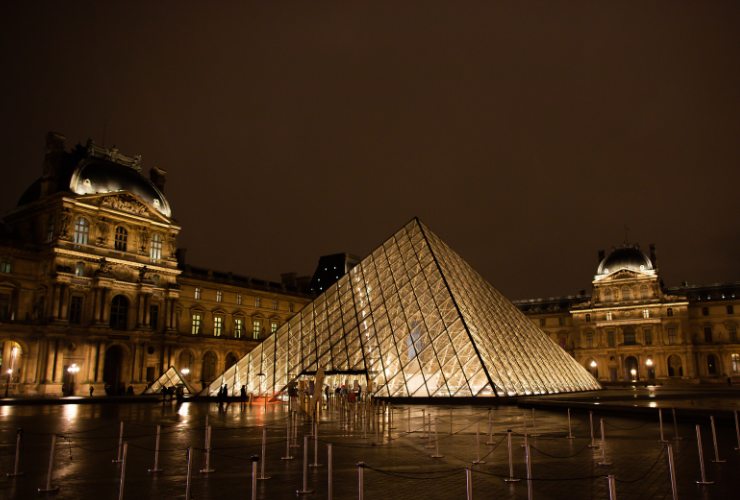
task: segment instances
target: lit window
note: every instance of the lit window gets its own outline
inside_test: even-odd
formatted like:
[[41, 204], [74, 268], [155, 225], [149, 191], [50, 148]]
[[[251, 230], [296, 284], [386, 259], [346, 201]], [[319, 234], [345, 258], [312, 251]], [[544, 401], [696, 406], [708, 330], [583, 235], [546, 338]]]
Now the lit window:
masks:
[[83, 217], [79, 217], [75, 222], [73, 239], [73, 243], [77, 245], [87, 245], [89, 237], [89, 222], [85, 219]]
[[1, 261], [0, 262], [0, 272], [5, 273], [11, 273], [12, 269], [11, 261], [7, 260], [3, 260]]
[[278, 323], [273, 321], [270, 325], [270, 333], [273, 334], [278, 330]]
[[115, 235], [114, 246], [115, 250], [126, 252], [127, 248], [127, 242], [128, 232], [124, 227], [118, 226], [115, 231]]
[[236, 301], [237, 305], [242, 305], [242, 295], [240, 294], [236, 294]]
[[279, 306], [279, 302], [276, 300], [277, 301], [273, 301], [273, 310], [278, 310]]
[[642, 312], [642, 317], [646, 319], [650, 317], [650, 313], [649, 309], [644, 309]]
[[81, 277], [85, 275], [85, 266], [83, 262], [77, 262], [75, 266], [75, 276]]
[[214, 319], [214, 326], [213, 335], [217, 337], [222, 335], [223, 327], [223, 317], [219, 316], [215, 316]]
[[191, 332], [193, 335], [197, 335], [201, 333], [202, 319], [202, 314], [200, 313], [193, 313], [192, 316], [192, 321]]
[[260, 338], [261, 328], [261, 320], [257, 319], [253, 319], [253, 329], [252, 331], [253, 335], [253, 339], [258, 339]]
[[223, 297], [223, 293], [221, 290], [217, 290], [216, 293], [216, 301], [218, 302], [222, 302]]
[[194, 291], [194, 299], [196, 300], [200, 300], [201, 298], [202, 292], [200, 287], [196, 287]]
[[609, 312], [606, 312], [606, 320], [609, 321], [613, 320], [613, 314], [610, 310]]
[[163, 244], [161, 235], [155, 232], [152, 236], [150, 244], [150, 260], [154, 262], [159, 261], [162, 256], [162, 248]]
[[259, 297], [255, 297], [255, 307], [261, 307], [261, 298]]
[[734, 353], [732, 354], [731, 355], [731, 362], [732, 372], [736, 374], [740, 372], [740, 354]]
[[244, 324], [242, 318], [235, 318], [234, 321], [234, 337], [237, 338], [241, 338], [243, 334], [243, 328]]

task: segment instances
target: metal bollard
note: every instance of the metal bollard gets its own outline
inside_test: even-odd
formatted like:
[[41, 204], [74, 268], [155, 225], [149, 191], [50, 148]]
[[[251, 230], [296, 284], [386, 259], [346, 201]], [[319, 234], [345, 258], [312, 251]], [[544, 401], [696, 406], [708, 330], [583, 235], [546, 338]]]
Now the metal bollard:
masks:
[[711, 429], [712, 433], [714, 452], [715, 457], [711, 462], [718, 463], [723, 463], [727, 461], [719, 458], [718, 449], [717, 436], [716, 432], [714, 416], [710, 416]]
[[664, 437], [664, 429], [663, 424], [662, 409], [658, 409], [659, 420], [660, 440], [658, 440], [662, 443], [665, 443], [666, 441]]
[[480, 423], [478, 422], [476, 429], [476, 460], [473, 461], [472, 464], [483, 464], [486, 462], [480, 458], [480, 438], [479, 436], [480, 432]]
[[191, 491], [192, 471], [192, 461], [193, 451], [192, 447], [188, 447], [186, 456], [187, 460], [186, 485], [185, 500], [190, 500]]
[[212, 429], [210, 425], [209, 425], [206, 430], [205, 451], [206, 455], [205, 456], [205, 460], [204, 467], [198, 472], [205, 474], [210, 473], [215, 471], [212, 469], [210, 463], [211, 441]]
[[286, 449], [285, 456], [281, 457], [281, 460], [292, 460], [295, 458], [290, 454], [291, 442], [291, 422], [292, 414], [290, 411], [286, 420], [286, 427], [287, 425], [286, 434]]
[[[250, 458], [252, 463], [251, 468], [251, 500], [257, 500], [257, 479], [262, 479], [257, 477], [257, 463], [259, 460], [259, 456], [253, 454]], [[262, 460], [264, 463], [264, 455]]]
[[735, 426], [737, 442], [737, 446], [733, 449], [737, 451], [740, 450], [740, 426], [738, 418], [738, 411], [736, 410], [735, 409], [734, 414]]
[[506, 483], [507, 482], [517, 482], [521, 479], [513, 477], [513, 461], [512, 438], [512, 433], [511, 429], [507, 429], [507, 445], [508, 451], [509, 473], [509, 477], [504, 479]]
[[604, 419], [600, 417], [600, 425], [601, 441], [600, 445], [601, 455], [600, 459], [597, 463], [597, 465], [604, 466], [612, 465], [610, 464], [612, 463], [608, 461], [605, 454], [605, 440]]
[[364, 462], [357, 462], [358, 472], [358, 500], [364, 500], [364, 466], [365, 466]]
[[466, 500], [472, 500], [473, 498], [472, 470], [468, 467], [467, 466], [465, 469], [466, 477]]
[[160, 437], [161, 433], [161, 426], [159, 423], [157, 426], [155, 442], [154, 460], [154, 464], [152, 468], [148, 469], [148, 472], [151, 473], [161, 472], [163, 470], [159, 466]]
[[16, 477], [24, 474], [19, 470], [20, 455], [22, 436], [22, 432], [23, 434], [22, 428], [18, 428], [16, 435], [16, 446], [14, 462], [14, 469], [12, 473], [6, 473], [6, 477]]
[[422, 432], [420, 436], [421, 438], [425, 438], [424, 433], [426, 430], [426, 415], [425, 410], [426, 409], [422, 408]]
[[608, 475], [607, 478], [608, 482], [609, 500], [617, 500], [616, 489], [616, 485], [615, 476], [613, 475]]
[[596, 448], [597, 446], [595, 443], [594, 433], [593, 416], [593, 412], [589, 410], [590, 435], [591, 441], [589, 445], [587, 446], [590, 448]]
[[431, 416], [432, 418], [431, 412], [428, 416], [427, 438], [427, 443], [425, 447], [428, 449], [431, 449], [435, 447], [432, 443], [431, 421]]
[[408, 407], [407, 410], [407, 433], [411, 434], [411, 407]]
[[570, 408], [567, 409], [568, 427], [568, 432], [567, 439], [574, 439], [572, 432], [571, 416], [571, 412]]
[[493, 426], [492, 413], [492, 409], [488, 408], [488, 438], [485, 444], [487, 445], [491, 445], [495, 444], [493, 441]]
[[302, 489], [296, 491], [297, 496], [298, 495], [308, 494], [313, 492], [313, 490], [309, 490], [307, 485], [308, 477], [308, 442], [309, 436], [304, 434], [303, 447], [303, 472]]
[[435, 417], [435, 453], [431, 455], [431, 458], [443, 458], [439, 451], [439, 440], [438, 417]]
[[57, 434], [53, 434], [51, 441], [51, 447], [48, 467], [47, 478], [45, 487], [39, 487], [38, 490], [39, 493], [50, 492], [54, 492], [58, 491], [58, 487], [51, 484], [54, 463], [56, 443]]
[[271, 478], [265, 475], [266, 453], [267, 430], [265, 426], [263, 426], [262, 439], [261, 447], [260, 470], [260, 476], [256, 478], [259, 480], [266, 480]]
[[706, 477], [704, 459], [703, 453], [703, 449], [700, 425], [696, 424], [696, 432], [698, 451], [699, 460], [700, 466], [700, 480], [696, 481], [697, 484], [706, 485], [714, 484], [714, 481], [707, 481]]
[[535, 408], [531, 408], [532, 420], [532, 432], [529, 434], [533, 437], [538, 437], [539, 435], [536, 431], [536, 423], [535, 412]]
[[318, 464], [318, 425], [317, 423], [315, 428], [314, 435], [314, 463], [308, 465], [311, 467], [315, 467], [313, 468], [319, 467], [323, 464]]
[[675, 468], [674, 457], [672, 448], [672, 444], [667, 444], [667, 450], [669, 470], [671, 484], [672, 494], [672, 500], [678, 500], [676, 481]]
[[123, 421], [120, 421], [119, 434], [118, 447], [117, 452], [116, 459], [112, 460], [113, 463], [120, 463], [121, 461], [122, 445], [123, 441], [124, 423]]
[[328, 442], [327, 447], [327, 500], [333, 500], [333, 455], [332, 444]]
[[674, 431], [674, 435], [673, 439], [675, 440], [679, 440], [683, 439], [679, 436], [677, 421], [676, 414], [676, 409], [672, 407], [672, 415]]
[[124, 441], [123, 446], [121, 464], [121, 470], [119, 486], [119, 493], [118, 500], [123, 500], [124, 494], [124, 490], [126, 470], [127, 452], [128, 447], [128, 443]]

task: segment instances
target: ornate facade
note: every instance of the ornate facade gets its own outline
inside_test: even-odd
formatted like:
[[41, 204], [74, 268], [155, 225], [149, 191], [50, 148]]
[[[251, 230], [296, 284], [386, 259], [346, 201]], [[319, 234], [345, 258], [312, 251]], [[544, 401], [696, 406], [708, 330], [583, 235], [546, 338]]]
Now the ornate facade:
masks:
[[740, 382], [740, 345], [737, 334], [739, 323], [738, 315], [740, 282], [702, 286], [684, 284], [676, 287], [664, 287], [658, 275], [655, 252], [651, 245], [650, 258], [636, 246], [626, 245], [613, 249], [607, 256], [601, 251], [590, 297], [584, 292], [577, 296], [517, 301], [517, 306], [602, 382], [668, 382], [673, 381], [726, 383], [729, 378]]
[[270, 330], [275, 330], [310, 300], [291, 283], [277, 283], [192, 267], [177, 261], [177, 238], [180, 228], [164, 195], [165, 171], [152, 167], [147, 178], [142, 174], [140, 157], [130, 157], [91, 143], [66, 152], [63, 136], [49, 133], [42, 175], [22, 196], [16, 209], [6, 215], [0, 228], [0, 336], [2, 373], [7, 393], [18, 395], [49, 394], [87, 394], [91, 386], [96, 394], [115, 393], [130, 387], [138, 394], [171, 365], [186, 373], [194, 387], [204, 387], [215, 376], [255, 347]]

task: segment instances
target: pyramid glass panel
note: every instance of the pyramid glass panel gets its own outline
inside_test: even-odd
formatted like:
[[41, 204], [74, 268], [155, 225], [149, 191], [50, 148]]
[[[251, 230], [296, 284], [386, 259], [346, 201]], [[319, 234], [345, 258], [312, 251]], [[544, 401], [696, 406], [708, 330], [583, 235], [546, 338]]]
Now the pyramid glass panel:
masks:
[[362, 374], [371, 382], [375, 395], [395, 397], [434, 397], [507, 396], [556, 393], [600, 389], [593, 377], [484, 279], [444, 242], [417, 219], [413, 219], [276, 332], [213, 382], [204, 392], [214, 396], [222, 384], [238, 389], [244, 384], [249, 392], [274, 394], [283, 391], [291, 381], [314, 374], [319, 367], [332, 374]]

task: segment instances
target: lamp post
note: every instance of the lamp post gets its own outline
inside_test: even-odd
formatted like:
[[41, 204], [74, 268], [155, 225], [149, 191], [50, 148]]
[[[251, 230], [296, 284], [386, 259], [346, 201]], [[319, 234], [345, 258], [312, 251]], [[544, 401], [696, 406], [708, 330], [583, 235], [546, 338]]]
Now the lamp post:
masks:
[[75, 387], [75, 381], [76, 375], [80, 370], [79, 366], [75, 363], [74, 363], [68, 367], [67, 370], [70, 376], [70, 392], [69, 390], [70, 395], [74, 395]]
[[181, 369], [181, 373], [184, 378], [188, 376], [190, 372], [190, 369], [187, 367]]
[[594, 360], [592, 360], [589, 365], [591, 369], [591, 372], [594, 377], [597, 377], [598, 372], [597, 369], [597, 362]]
[[654, 363], [652, 359], [648, 357], [644, 364], [647, 366], [648, 377], [648, 381], [654, 379], [654, 369], [653, 367]]
[[632, 379], [632, 382], [634, 382], [636, 381], [637, 371], [635, 368], [631, 368], [630, 370], [630, 374]]
[[15, 366], [15, 364], [18, 352], [18, 347], [14, 346], [11, 350], [11, 361], [10, 368], [6, 371], [7, 375], [7, 378], [5, 390], [5, 397], [8, 397], [9, 390], [9, 386]]

